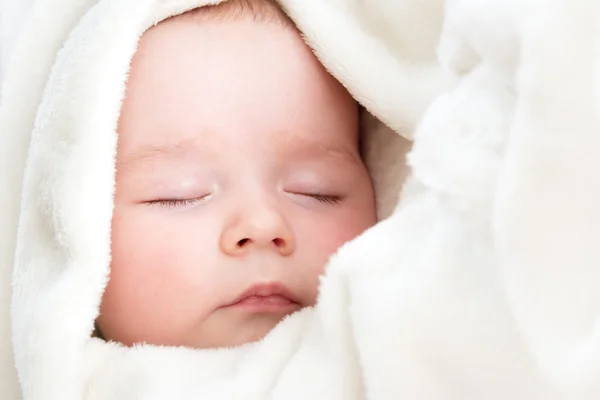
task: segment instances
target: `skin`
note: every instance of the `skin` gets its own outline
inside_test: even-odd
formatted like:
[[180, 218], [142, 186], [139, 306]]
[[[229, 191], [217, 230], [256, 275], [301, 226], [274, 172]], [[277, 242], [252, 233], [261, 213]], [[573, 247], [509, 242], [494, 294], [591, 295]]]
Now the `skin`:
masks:
[[[171, 19], [145, 32], [134, 60], [119, 124], [116, 191], [113, 224], [111, 274], [97, 322], [105, 338], [129, 345], [140, 343], [207, 348], [236, 346], [263, 338], [286, 315], [316, 303], [319, 279], [330, 256], [342, 245], [375, 223], [375, 207], [371, 181], [358, 152], [358, 109], [352, 98], [321, 66], [295, 30], [270, 23], [257, 23], [249, 20], [195, 22]], [[287, 287], [296, 300], [290, 309], [256, 309], [229, 305], [256, 283], [276, 283]]]

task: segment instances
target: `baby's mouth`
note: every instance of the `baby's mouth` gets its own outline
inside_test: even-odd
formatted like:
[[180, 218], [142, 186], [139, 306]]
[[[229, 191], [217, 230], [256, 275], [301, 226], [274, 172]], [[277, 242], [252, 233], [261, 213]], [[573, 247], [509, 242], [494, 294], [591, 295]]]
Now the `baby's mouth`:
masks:
[[248, 312], [263, 313], [267, 313], [271, 312], [288, 314], [297, 311], [302, 308], [298, 300], [289, 289], [279, 282], [272, 282], [256, 284], [251, 286], [226, 307], [236, 308]]

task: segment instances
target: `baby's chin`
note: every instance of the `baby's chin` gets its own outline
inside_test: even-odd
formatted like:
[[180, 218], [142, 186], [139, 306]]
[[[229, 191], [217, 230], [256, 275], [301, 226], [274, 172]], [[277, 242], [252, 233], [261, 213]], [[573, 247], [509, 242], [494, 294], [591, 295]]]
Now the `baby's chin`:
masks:
[[260, 341], [264, 338], [286, 317], [296, 311], [247, 312], [248, 310], [232, 308], [219, 309], [218, 311], [198, 325], [182, 329], [164, 325], [159, 329], [152, 329], [148, 328], [142, 332], [134, 332], [123, 330], [117, 330], [113, 333], [110, 329], [102, 331], [110, 334], [101, 334], [98, 327], [95, 332], [94, 336], [110, 342], [120, 343], [128, 347], [140, 345], [184, 347], [199, 349], [212, 349], [237, 347]]
[[236, 347], [260, 341], [268, 335], [289, 313], [284, 314], [272, 313], [259, 313], [247, 316], [240, 321], [238, 317], [235, 324], [231, 324], [229, 329], [219, 329], [217, 332], [205, 333], [196, 337], [191, 347], [199, 349], [216, 348], [227, 348]]

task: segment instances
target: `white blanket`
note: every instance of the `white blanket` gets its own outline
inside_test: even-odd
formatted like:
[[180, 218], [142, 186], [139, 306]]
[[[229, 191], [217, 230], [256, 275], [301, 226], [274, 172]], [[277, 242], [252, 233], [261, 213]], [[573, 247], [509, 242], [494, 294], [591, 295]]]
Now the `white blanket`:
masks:
[[[316, 399], [596, 399], [600, 397], [600, 334], [598, 324], [600, 271], [600, 181], [594, 177], [600, 166], [599, 94], [600, 6], [593, 0], [462, 0], [434, 1], [284, 0], [280, 1], [323, 63], [377, 119], [365, 118], [367, 159], [376, 185], [380, 215], [387, 218], [341, 249], [331, 261], [323, 278], [318, 305], [287, 318], [263, 341], [236, 349], [203, 351], [153, 346], [126, 348], [90, 338], [108, 271], [116, 124], [129, 64], [140, 35], [153, 23], [209, 1], [196, 0], [37, 0], [7, 71], [0, 112], [0, 364], [1, 399]], [[403, 179], [406, 146], [382, 125], [415, 142], [405, 159], [412, 170], [396, 206]]]
[[[25, 20], [32, 5], [35, 0], [21, 0], [17, 1], [5, 0], [0, 0], [0, 82], [2, 82], [6, 67], [14, 46], [17, 41]], [[1, 86], [0, 91], [1, 94]]]

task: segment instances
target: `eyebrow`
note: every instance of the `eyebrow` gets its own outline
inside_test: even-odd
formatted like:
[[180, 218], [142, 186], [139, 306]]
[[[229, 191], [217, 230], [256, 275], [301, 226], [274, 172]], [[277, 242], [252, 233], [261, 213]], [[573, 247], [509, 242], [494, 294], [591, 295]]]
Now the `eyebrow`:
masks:
[[182, 141], [180, 142], [157, 145], [147, 145], [142, 147], [134, 152], [125, 156], [117, 161], [117, 168], [122, 170], [131, 169], [137, 165], [148, 161], [161, 160], [175, 160], [187, 157], [193, 149], [197, 149], [199, 147], [188, 141]]
[[303, 157], [310, 158], [316, 153], [320, 153], [328, 155], [333, 155], [342, 160], [352, 164], [361, 165], [362, 163], [359, 152], [353, 152], [349, 149], [342, 146], [337, 146], [327, 143], [300, 137], [296, 135], [284, 135], [279, 139], [274, 140], [274, 145], [278, 146], [287, 147], [288, 151], [287, 157], [294, 157], [299, 158]]
[[[120, 160], [117, 163], [120, 168], [130, 168], [135, 165], [146, 161], [159, 159], [170, 160], [180, 159], [187, 156], [201, 148], [204, 153], [208, 156], [213, 156], [218, 153], [208, 146], [201, 146], [195, 141], [188, 140], [174, 143], [159, 145], [147, 145], [134, 152], [125, 156]], [[273, 146], [285, 146], [290, 149], [285, 157], [308, 158], [318, 152], [328, 155], [333, 155], [346, 162], [358, 165], [362, 163], [360, 156], [347, 149], [330, 145], [316, 141], [295, 137], [291, 137], [284, 140], [274, 140]], [[285, 142], [296, 142], [292, 144], [286, 143]]]
[[138, 150], [130, 154], [123, 157], [118, 163], [122, 165], [130, 165], [146, 159], [163, 158], [170, 158], [187, 155], [187, 152], [182, 144], [168, 144], [166, 145], [151, 145], [145, 146]]
[[334, 156], [342, 161], [357, 165], [361, 164], [360, 156], [347, 149], [341, 147], [331, 146], [323, 143], [308, 141], [307, 142], [289, 151], [288, 157], [293, 158], [293, 157], [300, 158], [304, 157], [307, 158], [311, 158], [316, 153], [321, 153], [328, 156]]

